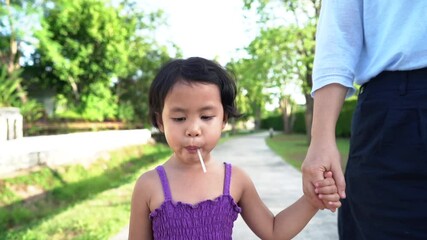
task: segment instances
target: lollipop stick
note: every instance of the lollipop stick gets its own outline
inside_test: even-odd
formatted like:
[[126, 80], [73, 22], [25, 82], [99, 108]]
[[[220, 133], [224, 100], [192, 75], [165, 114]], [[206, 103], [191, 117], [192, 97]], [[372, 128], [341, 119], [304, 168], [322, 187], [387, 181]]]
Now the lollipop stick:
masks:
[[202, 165], [203, 172], [206, 173], [206, 168], [204, 162], [204, 161], [201, 154], [200, 149], [197, 149], [197, 151], [201, 165]]

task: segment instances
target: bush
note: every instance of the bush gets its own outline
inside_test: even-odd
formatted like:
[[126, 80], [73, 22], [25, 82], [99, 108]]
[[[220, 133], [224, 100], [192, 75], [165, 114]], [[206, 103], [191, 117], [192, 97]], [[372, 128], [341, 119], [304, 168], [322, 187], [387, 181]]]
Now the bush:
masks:
[[[351, 131], [351, 126], [352, 116], [357, 104], [357, 99], [351, 99], [353, 100], [348, 100], [344, 102], [341, 112], [336, 125], [336, 137], [350, 137]], [[306, 134], [305, 117], [305, 109], [299, 109], [293, 113], [294, 121], [292, 132], [296, 133]], [[283, 123], [281, 115], [277, 115], [273, 116], [269, 116], [268, 118], [262, 119], [261, 124], [261, 129], [268, 129], [272, 127], [276, 130], [283, 131]]]
[[79, 111], [82, 115], [84, 119], [91, 121], [103, 121], [107, 119], [116, 120], [118, 104], [117, 106], [116, 96], [114, 96], [108, 86], [100, 82], [95, 82], [89, 86], [90, 90], [81, 97], [81, 103]]
[[271, 116], [267, 118], [262, 119], [261, 121], [260, 128], [263, 129], [267, 129], [272, 128], [277, 131], [283, 131], [284, 127], [283, 126], [283, 120], [282, 115], [274, 115], [276, 116]]
[[357, 104], [357, 100], [349, 100], [344, 103], [344, 104], [337, 122], [336, 129], [336, 136], [339, 137], [350, 137], [351, 133], [351, 125], [353, 113], [355, 109]]
[[300, 110], [296, 112], [294, 112], [294, 115], [295, 119], [294, 124], [292, 130], [295, 133], [299, 133], [304, 134], [306, 133], [305, 118], [305, 110]]
[[24, 120], [24, 122], [35, 122], [39, 120], [45, 116], [45, 111], [42, 104], [41, 104], [34, 99], [30, 99], [25, 103], [20, 103], [16, 106], [20, 108], [20, 112], [23, 116]]

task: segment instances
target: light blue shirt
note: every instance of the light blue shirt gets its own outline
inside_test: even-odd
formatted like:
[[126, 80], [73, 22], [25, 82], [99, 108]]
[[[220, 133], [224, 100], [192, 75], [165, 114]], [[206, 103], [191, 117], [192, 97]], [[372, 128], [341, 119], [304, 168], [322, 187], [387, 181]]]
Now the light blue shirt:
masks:
[[316, 49], [313, 70], [313, 81], [312, 96], [317, 89], [332, 83], [338, 83], [349, 88], [347, 97], [355, 93], [354, 83], [361, 85], [377, 75], [382, 71], [409, 70], [427, 67], [427, 0], [323, 0], [316, 35]]

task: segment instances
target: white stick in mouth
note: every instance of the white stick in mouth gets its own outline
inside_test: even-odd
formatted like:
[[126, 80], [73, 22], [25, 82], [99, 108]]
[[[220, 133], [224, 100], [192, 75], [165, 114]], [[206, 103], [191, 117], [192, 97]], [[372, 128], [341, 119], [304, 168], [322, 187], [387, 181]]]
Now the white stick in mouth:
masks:
[[201, 154], [200, 149], [197, 149], [197, 151], [201, 165], [202, 165], [203, 172], [206, 173], [206, 168], [204, 162], [204, 161]]

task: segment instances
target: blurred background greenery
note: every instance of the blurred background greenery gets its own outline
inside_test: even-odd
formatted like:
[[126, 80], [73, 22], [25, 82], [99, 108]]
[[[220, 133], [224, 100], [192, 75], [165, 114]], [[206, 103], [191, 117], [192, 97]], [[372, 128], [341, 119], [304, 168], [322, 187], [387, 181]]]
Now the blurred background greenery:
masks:
[[[158, 30], [170, 24], [163, 9], [153, 9], [151, 1], [123, 0], [0, 0], [0, 107], [18, 107], [24, 117], [24, 135], [54, 134], [75, 131], [139, 128], [150, 127], [147, 115], [147, 90], [155, 74], [162, 64], [172, 58], [183, 57], [182, 49], [171, 40], [159, 39]], [[250, 120], [256, 129], [270, 128], [261, 122], [267, 118], [280, 119], [273, 126], [288, 133], [293, 131], [310, 132], [313, 100], [310, 95], [312, 65], [315, 43], [315, 32], [321, 1], [295, 0], [270, 1], [266, 0], [234, 0], [241, 3], [242, 19], [250, 15], [256, 24], [254, 38], [246, 45], [240, 46], [234, 51], [240, 53], [223, 64], [235, 76], [239, 89], [238, 106], [245, 116], [238, 122], [233, 122], [233, 127], [244, 128]], [[349, 130], [338, 131], [340, 135], [349, 135]], [[295, 95], [302, 97], [296, 102]], [[234, 38], [225, 34], [224, 38]], [[271, 119], [263, 122], [270, 124]], [[347, 121], [342, 127], [348, 126]], [[191, 31], [193, 26], [187, 26]]]

